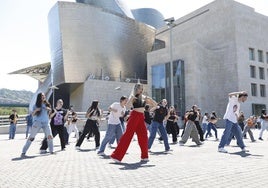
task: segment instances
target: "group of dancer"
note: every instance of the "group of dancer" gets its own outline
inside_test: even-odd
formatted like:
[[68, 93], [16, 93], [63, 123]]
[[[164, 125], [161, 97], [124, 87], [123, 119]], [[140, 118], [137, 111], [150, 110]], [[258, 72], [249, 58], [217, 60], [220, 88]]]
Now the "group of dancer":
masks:
[[[117, 140], [117, 146], [110, 156], [111, 159], [116, 162], [121, 162], [124, 157], [129, 146], [133, 138], [134, 134], [136, 134], [141, 151], [141, 162], [147, 162], [149, 159], [149, 153], [151, 149], [157, 133], [159, 134], [164, 143], [165, 152], [169, 152], [170, 148], [168, 140], [168, 134], [172, 134], [172, 139], [173, 143], [177, 143], [177, 139], [179, 132], [179, 128], [177, 122], [179, 118], [176, 114], [174, 106], [168, 107], [166, 98], [162, 100], [158, 103], [151, 98], [143, 94], [143, 84], [136, 83], [129, 97], [123, 96], [120, 98], [119, 102], [115, 102], [109, 106], [108, 125], [105, 136], [100, 144], [99, 120], [102, 114], [98, 106], [98, 101], [93, 101], [86, 113], [87, 120], [80, 136], [76, 127], [75, 131], [77, 136], [76, 149], [80, 150], [80, 147], [86, 135], [93, 132], [95, 140], [95, 147], [98, 155], [103, 155], [107, 144], [113, 140]], [[41, 151], [46, 151], [49, 147], [49, 152], [53, 154], [53, 139], [58, 133], [61, 141], [61, 149], [64, 150], [66, 141], [64, 134], [64, 123], [69, 121], [75, 124], [77, 120], [76, 113], [62, 108], [63, 104], [63, 100], [58, 100], [56, 108], [52, 109], [51, 105], [47, 101], [43, 92], [37, 95], [36, 103], [33, 108], [33, 124], [31, 133], [23, 148], [21, 156], [24, 157], [39, 130], [42, 128], [45, 134], [45, 138], [42, 143]], [[238, 120], [240, 109], [240, 103], [247, 101], [247, 93], [243, 91], [229, 94], [229, 101], [223, 118], [226, 122], [224, 131], [218, 146], [218, 151], [224, 153], [228, 152], [224, 148], [230, 141], [233, 136], [237, 139], [238, 146], [246, 153], [245, 145], [243, 141], [243, 134], [249, 133], [251, 138], [254, 136], [250, 132], [250, 128], [255, 120], [250, 117], [247, 122], [243, 133], [238, 124]], [[216, 125], [218, 118], [214, 111], [210, 115], [207, 113], [203, 116], [202, 124], [199, 125], [201, 114], [196, 104], [191, 109], [185, 113], [185, 124], [181, 139], [179, 142], [180, 145], [184, 145], [190, 137], [198, 145], [202, 145], [204, 141], [204, 133], [206, 138], [211, 135], [211, 129], [215, 131], [216, 140], [218, 141]], [[70, 113], [76, 118], [69, 120], [68, 117]], [[127, 119], [126, 128], [124, 128], [124, 120]], [[127, 109], [131, 109], [131, 112], [127, 114]], [[166, 121], [166, 126], [163, 125]]]

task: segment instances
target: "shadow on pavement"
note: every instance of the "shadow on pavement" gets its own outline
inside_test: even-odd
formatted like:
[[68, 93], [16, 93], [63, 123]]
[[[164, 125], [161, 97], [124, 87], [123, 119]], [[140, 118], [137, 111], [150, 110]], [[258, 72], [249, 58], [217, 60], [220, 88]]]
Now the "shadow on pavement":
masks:
[[152, 152], [152, 151], [148, 154], [153, 155], [163, 155], [172, 154], [171, 151], [166, 152], [166, 151]]
[[151, 165], [147, 164], [149, 162], [145, 162], [129, 163], [120, 163], [112, 162], [109, 164], [113, 164], [123, 166], [118, 169], [123, 170], [135, 170], [139, 168], [151, 167], [155, 167], [155, 165]]
[[242, 157], [247, 157], [251, 156], [256, 157], [264, 157], [264, 155], [255, 155], [251, 154], [248, 152], [238, 151], [240, 152], [228, 153], [231, 155], [240, 155]]
[[13, 161], [18, 161], [26, 159], [32, 159], [37, 157], [39, 156], [26, 156], [22, 157], [18, 157], [10, 159]]

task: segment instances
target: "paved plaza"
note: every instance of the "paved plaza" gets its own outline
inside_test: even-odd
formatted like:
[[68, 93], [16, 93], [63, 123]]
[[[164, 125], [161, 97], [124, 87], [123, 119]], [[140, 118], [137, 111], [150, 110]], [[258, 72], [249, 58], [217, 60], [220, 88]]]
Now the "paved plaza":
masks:
[[[137, 140], [133, 140], [127, 153], [120, 164], [114, 163], [108, 156], [114, 150], [107, 147], [105, 151], [107, 156], [98, 156], [94, 150], [95, 144], [92, 137], [89, 142], [85, 139], [81, 147], [81, 151], [75, 150], [75, 139], [72, 134], [70, 140], [70, 144], [66, 146], [66, 151], [60, 151], [59, 137], [54, 138], [55, 152], [57, 153], [53, 155], [47, 154], [39, 154], [39, 149], [41, 141], [43, 137], [43, 133], [39, 133], [28, 151], [27, 158], [20, 158], [22, 148], [26, 141], [24, 134], [17, 134], [14, 140], [8, 140], [8, 134], [0, 134], [0, 155], [1, 159], [0, 172], [0, 188], [26, 188], [36, 187], [40, 188], [63, 187], [133, 187], [187, 187], [192, 188], [196, 187], [200, 188], [217, 187], [250, 187], [259, 188], [268, 186], [268, 133], [264, 132], [264, 141], [259, 141], [252, 143], [249, 138], [244, 140], [249, 152], [245, 153], [241, 152], [240, 148], [236, 146], [236, 140], [232, 141], [230, 146], [226, 147], [229, 153], [221, 153], [217, 152], [217, 146], [219, 142], [212, 137], [205, 141], [203, 146], [197, 147], [190, 139], [184, 146], [170, 144], [172, 151], [164, 153], [164, 145], [155, 140], [150, 155], [150, 161], [146, 163], [140, 163], [140, 152]], [[254, 130], [254, 135], [257, 139], [259, 130]], [[101, 130], [101, 141], [105, 133]], [[218, 129], [221, 136], [223, 129]], [[168, 140], [171, 142], [171, 135]]]

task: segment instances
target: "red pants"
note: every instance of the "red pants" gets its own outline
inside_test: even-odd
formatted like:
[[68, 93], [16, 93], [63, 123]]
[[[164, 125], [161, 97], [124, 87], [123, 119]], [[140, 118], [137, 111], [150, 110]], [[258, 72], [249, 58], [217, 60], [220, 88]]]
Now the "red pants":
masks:
[[133, 110], [130, 115], [125, 132], [120, 139], [117, 147], [112, 154], [111, 157], [120, 161], [122, 160], [129, 146], [135, 132], [137, 134], [138, 142], [139, 145], [141, 150], [141, 159], [149, 158], [148, 157], [148, 140], [147, 131], [144, 120], [144, 113], [137, 112]]

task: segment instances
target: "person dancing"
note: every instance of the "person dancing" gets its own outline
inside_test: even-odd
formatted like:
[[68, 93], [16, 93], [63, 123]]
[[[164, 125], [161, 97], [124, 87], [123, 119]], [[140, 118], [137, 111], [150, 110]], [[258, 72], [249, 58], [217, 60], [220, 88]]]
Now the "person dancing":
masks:
[[22, 152], [21, 157], [25, 157], [25, 155], [30, 146], [34, 140], [36, 135], [39, 131], [42, 128], [45, 134], [45, 136], [47, 139], [47, 141], [49, 149], [50, 154], [53, 154], [53, 138], [50, 126], [49, 125], [49, 115], [51, 112], [51, 106], [46, 100], [45, 94], [43, 93], [39, 93], [37, 96], [36, 102], [33, 108], [33, 113], [32, 111], [33, 119], [33, 124], [32, 128], [31, 133], [24, 146]]
[[98, 106], [99, 102], [100, 101], [94, 100], [91, 105], [88, 109], [86, 114], [87, 120], [82, 133], [79, 138], [75, 146], [76, 150], [80, 150], [80, 147], [83, 142], [84, 139], [89, 132], [93, 132], [93, 133], [95, 136], [95, 149], [98, 149], [100, 145], [100, 133], [98, 125], [98, 121], [100, 120], [101, 115], [101, 111]]
[[141, 151], [141, 162], [147, 162], [148, 160], [148, 142], [147, 131], [144, 120], [144, 115], [145, 105], [146, 103], [150, 105], [151, 106], [156, 106], [157, 104], [154, 100], [148, 97], [143, 95], [143, 85], [140, 83], [135, 84], [135, 85], [131, 95], [130, 96], [126, 105], [128, 107], [133, 106], [133, 110], [131, 112], [127, 123], [126, 130], [120, 139], [118, 145], [111, 155], [111, 159], [117, 163], [121, 162], [121, 161], [126, 153], [126, 152], [135, 133], [137, 134], [138, 141]]

